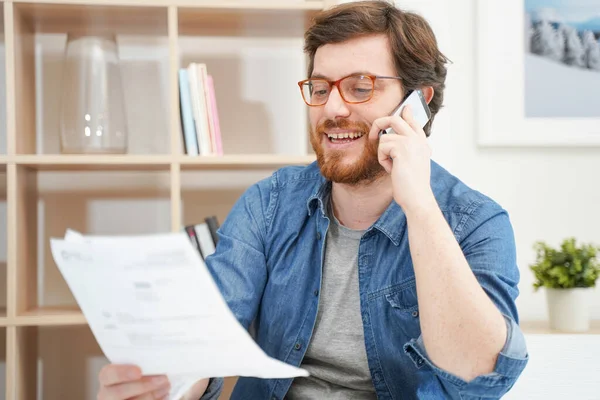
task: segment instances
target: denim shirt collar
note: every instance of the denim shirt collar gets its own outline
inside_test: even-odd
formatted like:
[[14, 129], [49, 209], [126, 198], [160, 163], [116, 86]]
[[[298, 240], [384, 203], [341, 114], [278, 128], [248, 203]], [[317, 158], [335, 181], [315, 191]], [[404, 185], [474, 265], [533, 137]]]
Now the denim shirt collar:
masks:
[[327, 180], [321, 176], [321, 178], [315, 186], [312, 192], [307, 201], [307, 212], [310, 217], [318, 206], [323, 216], [326, 214], [326, 202], [331, 192], [332, 182]]
[[[372, 226], [368, 230], [376, 229], [386, 235], [395, 246], [399, 246], [403, 234], [406, 226], [406, 215], [400, 206], [393, 200], [388, 206], [384, 212]], [[322, 215], [326, 215], [327, 202], [331, 191], [332, 183], [319, 174], [319, 179], [307, 201], [307, 212], [310, 217], [317, 207], [321, 211]], [[432, 190], [438, 202], [441, 200], [437, 195], [443, 190], [446, 185], [443, 178], [443, 168], [431, 159], [431, 184]], [[313, 167], [318, 168], [315, 161]]]
[[[388, 206], [384, 212], [372, 226], [366, 231], [370, 231], [375, 228], [386, 235], [395, 246], [399, 246], [400, 242], [406, 223], [406, 217], [400, 206], [393, 200]], [[326, 215], [327, 205], [331, 192], [332, 182], [323, 178], [315, 187], [312, 193], [307, 200], [307, 212], [310, 217], [318, 207], [322, 215]]]

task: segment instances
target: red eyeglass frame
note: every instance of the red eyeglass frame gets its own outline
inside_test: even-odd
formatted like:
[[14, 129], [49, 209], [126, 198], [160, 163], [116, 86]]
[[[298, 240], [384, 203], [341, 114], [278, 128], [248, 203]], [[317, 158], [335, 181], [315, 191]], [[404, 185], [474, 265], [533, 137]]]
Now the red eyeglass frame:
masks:
[[329, 87], [329, 93], [330, 95], [333, 85], [337, 88], [340, 95], [344, 101], [349, 104], [359, 104], [367, 102], [371, 100], [375, 91], [372, 91], [368, 99], [361, 101], [350, 101], [346, 100], [340, 87], [340, 82], [348, 78], [353, 77], [365, 77], [370, 79], [374, 88], [377, 79], [393, 79], [402, 80], [402, 78], [393, 76], [385, 76], [366, 74], [352, 74], [341, 78], [335, 81], [328, 80], [324, 78], [311, 78], [300, 81], [297, 83], [301, 92], [303, 100], [308, 106], [312, 107], [316, 107], [325, 105], [329, 99], [329, 94], [326, 101], [322, 104], [310, 104], [305, 98], [303, 89], [303, 85], [310, 81], [316, 81], [314, 80], [322, 81], [328, 83]]

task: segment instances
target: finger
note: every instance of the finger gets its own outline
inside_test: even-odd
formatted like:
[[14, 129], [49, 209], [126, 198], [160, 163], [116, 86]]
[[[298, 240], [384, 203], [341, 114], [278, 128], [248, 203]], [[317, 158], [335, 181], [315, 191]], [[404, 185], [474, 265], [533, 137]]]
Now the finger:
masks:
[[424, 131], [420, 125], [416, 120], [414, 117], [413, 108], [412, 110], [412, 105], [409, 104], [403, 109], [402, 114], [402, 118], [411, 128], [414, 132], [420, 134], [425, 135]]
[[385, 158], [389, 158], [393, 159], [399, 155], [399, 146], [402, 146], [396, 141], [388, 141], [390, 142], [380, 143], [378, 150], [378, 157], [382, 159]]
[[383, 135], [379, 142], [378, 150], [382, 150], [392, 158], [392, 159], [401, 153], [405, 153], [414, 155], [423, 153], [420, 149], [425, 148], [428, 156], [431, 157], [432, 151], [430, 144], [425, 140], [421, 140], [417, 137], [409, 137], [398, 135]]
[[138, 380], [142, 377], [142, 373], [140, 368], [134, 365], [117, 365], [111, 364], [102, 368], [99, 374], [99, 380], [100, 384], [104, 386], [108, 386], [120, 383]]
[[107, 391], [106, 387], [101, 387], [100, 391], [98, 392], [97, 399], [100, 400], [115, 400], [115, 398]]
[[394, 143], [406, 137], [404, 136], [403, 136], [395, 134], [385, 134], [387, 135], [382, 135], [380, 139], [380, 144], [385, 143], [391, 142]]
[[408, 114], [412, 118], [412, 112], [411, 105], [407, 104], [404, 108], [400, 117], [392, 117], [391, 125], [395, 132], [399, 134], [403, 134], [407, 136], [416, 136], [416, 133], [412, 126], [404, 119], [404, 116]]
[[379, 132], [386, 129], [391, 128], [395, 130], [392, 125], [393, 119], [395, 119], [398, 117], [389, 116], [376, 119], [373, 123], [371, 129], [369, 133], [369, 139], [375, 139], [379, 138]]
[[155, 391], [162, 389], [168, 388], [170, 385], [167, 377], [163, 375], [157, 376], [146, 376], [137, 381], [120, 384], [106, 387], [106, 391], [110, 399], [128, 399], [143, 395], [150, 394]]
[[166, 388], [161, 388], [149, 393], [146, 393], [142, 395], [128, 399], [129, 400], [159, 400], [168, 399], [169, 391], [170, 393], [170, 388], [168, 387]]
[[369, 139], [378, 139], [380, 131], [391, 127], [396, 134], [408, 136], [416, 134], [412, 129], [408, 123], [401, 118], [397, 116], [386, 116], [388, 117], [377, 118], [373, 123], [371, 129], [369, 133]]
[[397, 142], [393, 141], [389, 141], [381, 144], [381, 141], [378, 150], [378, 160], [380, 164], [386, 171], [390, 174], [393, 166], [393, 160], [397, 155]]

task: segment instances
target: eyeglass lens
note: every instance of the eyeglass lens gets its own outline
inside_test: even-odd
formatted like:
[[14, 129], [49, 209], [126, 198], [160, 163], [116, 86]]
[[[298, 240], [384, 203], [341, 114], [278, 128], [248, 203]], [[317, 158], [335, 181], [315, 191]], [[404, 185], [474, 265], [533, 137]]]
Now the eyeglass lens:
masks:
[[[348, 102], [357, 103], [363, 102], [369, 100], [373, 91], [373, 82], [371, 78], [367, 76], [358, 75], [346, 77], [339, 82], [339, 88], [343, 99]], [[311, 105], [321, 105], [326, 103], [331, 92], [331, 86], [329, 82], [323, 79], [311, 79], [302, 85], [304, 99]]]

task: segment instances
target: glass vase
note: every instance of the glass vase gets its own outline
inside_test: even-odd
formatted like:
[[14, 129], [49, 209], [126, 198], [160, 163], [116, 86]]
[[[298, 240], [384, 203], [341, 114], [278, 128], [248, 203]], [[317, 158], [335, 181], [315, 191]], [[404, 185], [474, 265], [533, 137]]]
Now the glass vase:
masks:
[[68, 35], [64, 59], [64, 76], [62, 86], [61, 106], [60, 110], [61, 152], [70, 154], [77, 153], [91, 154], [127, 153], [127, 129], [124, 96], [117, 45], [115, 36], [92, 36]]

